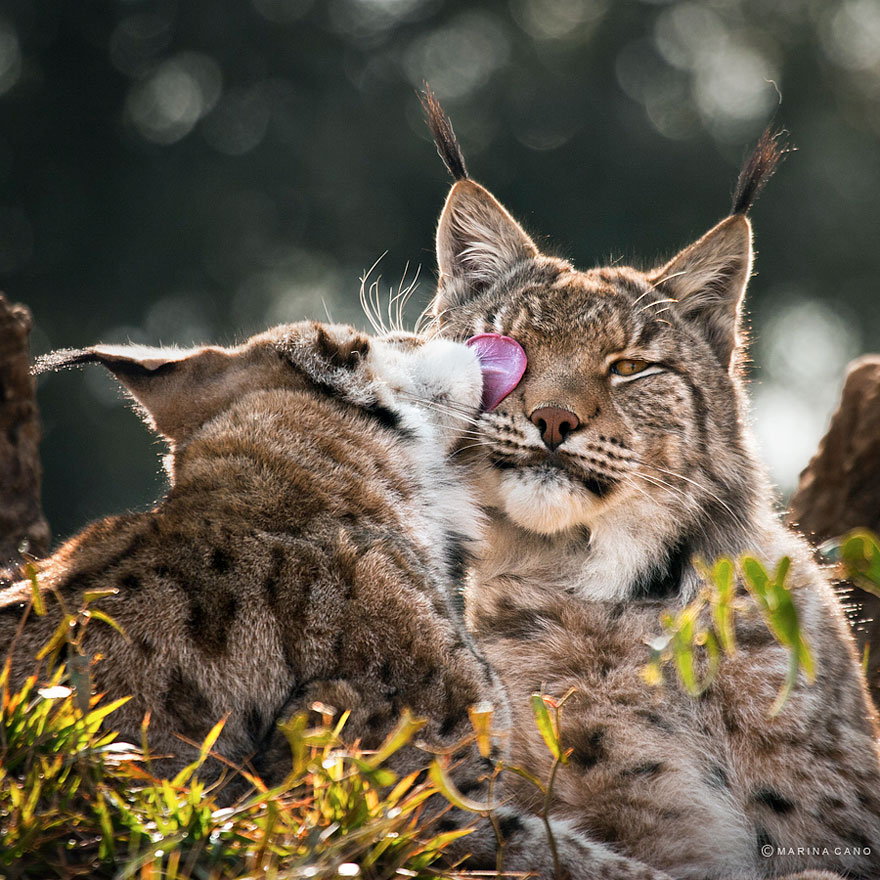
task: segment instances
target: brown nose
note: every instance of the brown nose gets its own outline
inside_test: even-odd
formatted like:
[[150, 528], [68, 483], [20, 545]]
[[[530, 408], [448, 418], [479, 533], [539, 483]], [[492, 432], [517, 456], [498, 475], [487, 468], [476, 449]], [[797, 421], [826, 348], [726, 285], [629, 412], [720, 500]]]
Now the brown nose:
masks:
[[546, 446], [553, 452], [579, 424], [579, 418], [571, 411], [557, 406], [545, 406], [534, 410], [529, 417], [539, 430]]

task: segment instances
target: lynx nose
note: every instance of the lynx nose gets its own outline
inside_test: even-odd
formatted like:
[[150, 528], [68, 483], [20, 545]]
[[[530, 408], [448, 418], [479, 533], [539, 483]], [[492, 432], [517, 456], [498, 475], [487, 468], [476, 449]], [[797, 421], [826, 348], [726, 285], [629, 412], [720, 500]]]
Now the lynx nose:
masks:
[[553, 451], [565, 440], [567, 436], [579, 426], [579, 419], [572, 411], [556, 406], [544, 406], [534, 410], [529, 417], [539, 430], [546, 446]]

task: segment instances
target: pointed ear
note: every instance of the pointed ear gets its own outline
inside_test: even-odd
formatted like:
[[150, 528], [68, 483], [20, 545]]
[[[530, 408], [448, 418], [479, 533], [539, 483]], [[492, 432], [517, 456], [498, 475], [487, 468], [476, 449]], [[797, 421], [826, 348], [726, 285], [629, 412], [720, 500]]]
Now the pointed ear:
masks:
[[649, 280], [667, 296], [677, 301], [675, 307], [679, 315], [701, 332], [725, 368], [731, 367], [739, 341], [738, 337], [741, 307], [752, 266], [751, 224], [743, 214], [730, 216], [649, 276]]
[[110, 370], [138, 404], [150, 426], [173, 442], [179, 442], [201, 424], [209, 414], [209, 401], [215, 398], [219, 377], [228, 367], [229, 355], [220, 349], [206, 348], [185, 350], [157, 348], [135, 345], [97, 345], [86, 349], [56, 351], [39, 358], [34, 367], [35, 374], [86, 363], [100, 363]]
[[534, 243], [507, 211], [486, 189], [470, 180], [461, 180], [453, 185], [439, 220], [437, 236], [437, 258], [440, 276], [438, 293], [433, 306], [435, 314], [468, 301], [488, 289], [497, 279], [518, 262], [537, 256], [538, 250]]

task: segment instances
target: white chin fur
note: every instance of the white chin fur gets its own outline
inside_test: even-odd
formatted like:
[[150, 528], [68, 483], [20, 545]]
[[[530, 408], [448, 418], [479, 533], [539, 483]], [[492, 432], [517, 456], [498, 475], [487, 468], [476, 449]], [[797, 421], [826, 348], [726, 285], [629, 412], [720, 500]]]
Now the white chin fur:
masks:
[[584, 490], [573, 486], [562, 473], [550, 481], [544, 476], [532, 475], [525, 469], [517, 472], [504, 474], [501, 481], [500, 494], [505, 514], [518, 525], [533, 532], [548, 535], [563, 531], [577, 525], [587, 525], [599, 502]]

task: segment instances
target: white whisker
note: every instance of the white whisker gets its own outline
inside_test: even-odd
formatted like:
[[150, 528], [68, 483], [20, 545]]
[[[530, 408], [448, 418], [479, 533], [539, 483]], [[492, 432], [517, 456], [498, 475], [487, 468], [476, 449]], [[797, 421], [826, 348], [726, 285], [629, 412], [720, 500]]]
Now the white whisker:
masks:
[[362, 308], [369, 322], [373, 329], [377, 334], [384, 335], [387, 331], [384, 326], [381, 317], [381, 313], [379, 309], [374, 310], [373, 305], [373, 294], [374, 288], [378, 289], [378, 279], [367, 287], [368, 280], [382, 259], [387, 255], [387, 250], [378, 258], [370, 268], [364, 272], [360, 279], [360, 286], [359, 297]]
[[645, 291], [634, 300], [632, 304], [633, 307], [637, 305], [643, 298], [651, 294], [656, 292], [654, 288], [650, 288]]
[[655, 287], [665, 282], [674, 278], [686, 275], [688, 273], [685, 271], [682, 271], [674, 273], [662, 277], [658, 279], [653, 282]]
[[676, 303], [679, 301], [674, 298], [667, 298], [663, 299], [657, 300], [648, 303], [636, 312], [640, 314], [644, 312], [648, 309], [658, 305], [669, 303]]

